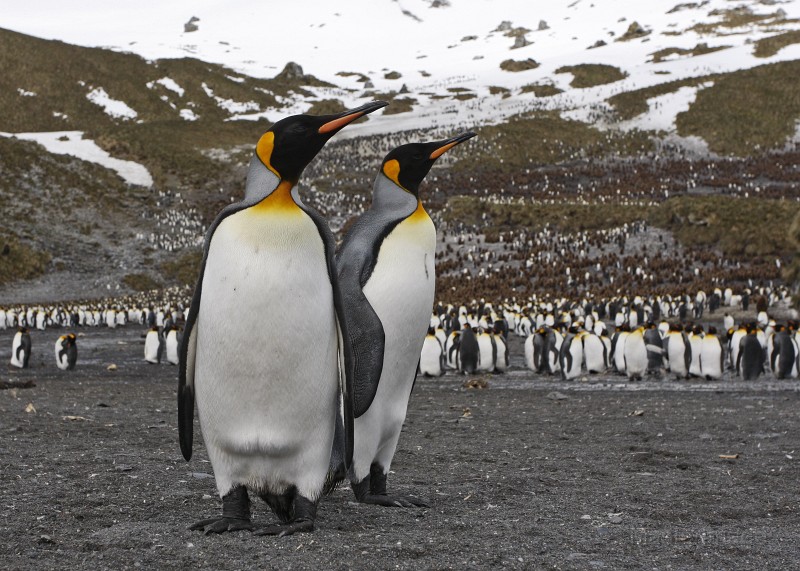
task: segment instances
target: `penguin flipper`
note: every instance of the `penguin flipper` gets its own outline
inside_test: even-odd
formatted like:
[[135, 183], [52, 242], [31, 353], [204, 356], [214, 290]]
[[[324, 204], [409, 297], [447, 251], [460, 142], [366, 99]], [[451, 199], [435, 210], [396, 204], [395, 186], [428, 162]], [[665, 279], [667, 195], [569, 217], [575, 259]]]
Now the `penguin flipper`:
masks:
[[358, 418], [368, 410], [377, 392], [380, 379], [382, 374], [385, 343], [385, 333], [380, 319], [358, 286], [348, 288], [346, 283], [342, 283], [342, 296], [346, 313], [354, 321], [348, 331], [352, 352], [351, 366], [353, 417]]
[[191, 459], [192, 454], [194, 407], [194, 373], [197, 339], [197, 330], [195, 326], [195, 312], [191, 312], [186, 325], [188, 333], [184, 338], [179, 350], [178, 419], [179, 441], [182, 454], [187, 461]]

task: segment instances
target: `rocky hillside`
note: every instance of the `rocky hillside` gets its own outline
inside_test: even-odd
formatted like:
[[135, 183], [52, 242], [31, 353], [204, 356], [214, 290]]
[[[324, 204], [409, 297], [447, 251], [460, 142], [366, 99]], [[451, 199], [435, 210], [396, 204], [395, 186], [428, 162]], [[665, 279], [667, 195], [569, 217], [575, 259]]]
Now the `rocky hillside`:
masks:
[[[474, 128], [481, 136], [447, 154], [421, 190], [442, 231], [440, 290], [472, 295], [522, 295], [541, 290], [613, 291], [633, 274], [649, 276], [640, 287], [709, 287], [717, 280], [779, 279], [796, 246], [787, 237], [800, 200], [797, 123], [800, 118], [800, 3], [743, 2], [738, 7], [716, 1], [658, 6], [640, 14], [634, 3], [556, 6], [543, 18], [512, 2], [498, 2], [498, 16], [515, 7], [508, 19], [490, 25], [456, 18], [475, 3], [405, 4], [399, 27], [416, 37], [445, 14], [460, 24], [440, 38], [420, 40], [418, 55], [401, 54], [380, 72], [367, 63], [374, 54], [333, 62], [326, 57], [257, 66], [247, 44], [223, 39], [208, 17], [200, 17], [195, 31], [182, 31], [179, 43], [149, 37], [113, 49], [79, 46], [0, 29], [0, 107], [0, 187], [0, 203], [12, 222], [0, 230], [0, 300], [15, 301], [94, 296], [191, 282], [204, 229], [221, 206], [240, 197], [253, 144], [271, 122], [295, 112], [326, 113], [381, 97], [392, 103], [383, 113], [349, 129], [329, 144], [306, 172], [301, 191], [341, 231], [368, 205], [370, 185], [381, 157], [394, 145]], [[592, 267], [621, 259], [617, 275], [589, 276]], [[652, 254], [659, 243], [674, 244], [658, 263]], [[345, 9], [330, 22], [338, 31], [350, 17]], [[563, 242], [596, 246], [576, 248], [575, 259], [561, 246]], [[376, 2], [377, 11], [397, 8]]]

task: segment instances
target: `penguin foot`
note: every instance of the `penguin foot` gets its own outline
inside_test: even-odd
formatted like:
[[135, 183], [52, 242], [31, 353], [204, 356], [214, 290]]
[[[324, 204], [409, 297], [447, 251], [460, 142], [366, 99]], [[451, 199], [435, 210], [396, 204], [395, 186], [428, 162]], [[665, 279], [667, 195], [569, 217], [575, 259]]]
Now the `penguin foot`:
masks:
[[301, 519], [282, 524], [275, 524], [259, 529], [254, 532], [254, 535], [265, 536], [263, 535], [282, 537], [293, 535], [295, 533], [304, 533], [313, 532], [315, 528], [314, 521], [309, 519]]
[[[255, 535], [267, 535], [281, 537], [292, 535], [295, 533], [305, 533], [314, 531], [317, 508], [317, 504], [309, 499], [297, 493], [295, 489], [291, 489], [281, 497], [287, 502], [291, 502], [293, 498], [293, 505], [286, 502], [285, 507], [293, 510], [294, 518], [290, 521], [286, 521], [277, 510], [276, 512], [284, 523], [270, 525], [255, 531]], [[272, 503], [270, 505], [275, 509]]]
[[253, 525], [249, 519], [234, 518], [222, 516], [218, 516], [200, 521], [190, 526], [188, 530], [202, 530], [206, 535], [245, 530], [253, 530]]
[[253, 526], [250, 519], [250, 502], [246, 487], [240, 485], [232, 488], [228, 493], [223, 496], [223, 510], [221, 516], [205, 519], [190, 526], [188, 530], [201, 530], [207, 535], [213, 533], [220, 533], [244, 530], [252, 530]]
[[386, 493], [386, 484], [387, 476], [383, 467], [379, 463], [375, 462], [370, 466], [370, 474], [357, 483], [351, 483], [351, 487], [357, 500], [361, 503], [367, 504], [378, 505], [386, 507], [402, 507], [406, 508], [417, 507], [429, 507], [425, 501], [411, 496], [392, 496]]
[[410, 496], [391, 496], [386, 494], [380, 495], [367, 494], [363, 498], [359, 499], [360, 502], [365, 504], [378, 505], [386, 507], [400, 507], [404, 508], [421, 507], [430, 507], [424, 500]]

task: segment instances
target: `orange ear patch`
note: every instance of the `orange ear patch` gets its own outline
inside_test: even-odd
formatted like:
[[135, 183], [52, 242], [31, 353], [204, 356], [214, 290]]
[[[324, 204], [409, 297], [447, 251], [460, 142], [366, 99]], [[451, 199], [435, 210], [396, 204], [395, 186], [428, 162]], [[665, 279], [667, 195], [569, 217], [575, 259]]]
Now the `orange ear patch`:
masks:
[[256, 147], [256, 153], [259, 158], [266, 167], [277, 176], [280, 178], [280, 174], [273, 168], [270, 161], [274, 146], [274, 133], [271, 131], [267, 131], [259, 140]]
[[387, 177], [398, 185], [402, 188], [402, 186], [399, 181], [400, 165], [396, 159], [393, 159], [386, 162], [383, 167], [383, 172]]

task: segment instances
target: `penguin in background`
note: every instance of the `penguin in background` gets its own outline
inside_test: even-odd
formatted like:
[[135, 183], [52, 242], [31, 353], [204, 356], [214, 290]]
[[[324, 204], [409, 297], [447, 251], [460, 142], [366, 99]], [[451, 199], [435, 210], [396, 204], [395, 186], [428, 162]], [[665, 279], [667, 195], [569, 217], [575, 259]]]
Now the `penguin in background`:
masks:
[[433, 327], [429, 327], [428, 332], [423, 342], [419, 364], [419, 372], [425, 376], [439, 376], [443, 375], [445, 371], [444, 362], [444, 355], [442, 346], [436, 335]]
[[647, 352], [648, 361], [647, 372], [652, 375], [660, 374], [663, 369], [664, 363], [664, 353], [663, 340], [661, 335], [654, 323], [649, 322], [643, 334], [644, 339]]
[[461, 334], [460, 330], [453, 330], [448, 336], [444, 344], [444, 350], [447, 368], [455, 370], [459, 369], [457, 358]]
[[494, 364], [494, 371], [498, 373], [505, 373], [508, 367], [509, 361], [509, 352], [506, 340], [503, 334], [494, 332], [492, 335], [496, 348], [496, 356]]
[[587, 372], [593, 374], [604, 373], [608, 366], [608, 353], [607, 348], [601, 337], [594, 333], [588, 333], [582, 337], [584, 360]]
[[722, 340], [717, 335], [716, 327], [710, 326], [707, 333], [703, 338], [700, 349], [700, 362], [702, 374], [706, 380], [716, 380], [722, 377], [724, 370], [724, 352]]
[[480, 358], [480, 352], [477, 337], [469, 323], [465, 323], [458, 340], [458, 344], [456, 350], [456, 367], [458, 371], [464, 374], [475, 374], [478, 369], [478, 365]]
[[741, 337], [739, 351], [737, 357], [736, 368], [737, 372], [743, 380], [753, 380], [758, 378], [763, 372], [765, 358], [764, 349], [758, 339], [757, 334], [757, 328], [754, 324], [747, 329], [747, 334]]
[[733, 331], [728, 331], [728, 354], [730, 358], [730, 368], [734, 370], [738, 373], [738, 357], [741, 346], [741, 340], [747, 333], [747, 329], [744, 324], [740, 324], [740, 326]]
[[612, 357], [612, 363], [618, 374], [622, 375], [626, 374], [624, 352], [624, 348], [627, 337], [630, 333], [628, 326], [625, 324], [618, 328], [614, 335], [611, 339], [612, 347], [611, 353]]
[[[188, 461], [192, 455], [194, 403], [224, 508], [221, 515], [197, 522], [189, 528], [214, 534], [251, 528], [249, 490], [264, 499], [281, 522], [258, 530], [256, 534], [281, 536], [314, 531], [318, 501], [326, 485], [332, 453], [342, 452], [341, 462], [346, 468], [352, 453], [352, 398], [349, 387], [352, 377], [342, 373], [341, 361], [346, 373], [353, 359], [334, 261], [334, 237], [322, 215], [302, 202], [296, 185], [303, 171], [331, 137], [354, 120], [385, 106], [385, 102], [374, 102], [338, 114], [321, 116], [293, 115], [275, 123], [259, 139], [249, 167], [244, 199], [223, 209], [207, 231], [199, 277], [188, 314], [179, 355], [178, 423], [181, 452]], [[333, 450], [334, 432], [341, 421], [343, 448]], [[314, 340], [314, 351], [306, 350], [310, 339]], [[289, 320], [295, 327], [282, 327]]]
[[[434, 302], [436, 230], [419, 197], [419, 187], [436, 160], [447, 151], [475, 136], [471, 131], [446, 140], [402, 145], [389, 152], [384, 159], [374, 183], [371, 206], [352, 226], [343, 240], [336, 259], [349, 335], [355, 357], [352, 370], [353, 392], [354, 441], [353, 464], [348, 474], [354, 495], [359, 502], [391, 507], [426, 506], [425, 502], [416, 498], [388, 495], [386, 481], [400, 435], [415, 377], [416, 366]], [[466, 339], [462, 331], [461, 348], [463, 352]]]
[[644, 327], [638, 327], [626, 336], [623, 350], [623, 354], [625, 371], [629, 380], [641, 380], [647, 370], [648, 358], [646, 345], [643, 334], [644, 332]]
[[774, 335], [772, 352], [770, 358], [771, 369], [774, 373], [777, 379], [794, 378], [798, 377], [798, 351], [797, 343], [789, 332], [784, 327]]
[[182, 335], [179, 327], [172, 325], [165, 330], [163, 334], [164, 340], [166, 361], [172, 365], [179, 365], [179, 349]]
[[557, 330], [546, 326], [545, 331], [545, 342], [543, 350], [544, 371], [554, 374], [560, 373], [561, 369], [560, 358], [560, 353], [564, 340], [564, 336]]
[[144, 357], [147, 362], [153, 364], [160, 364], [164, 350], [164, 340], [157, 327], [155, 326], [147, 331], [145, 338]]
[[77, 350], [76, 335], [70, 332], [69, 334], [60, 336], [55, 343], [55, 355], [58, 368], [62, 370], [74, 370], [77, 360]]
[[485, 372], [493, 372], [495, 363], [497, 359], [497, 346], [490, 327], [480, 328], [477, 337], [479, 349], [479, 357], [478, 370]]
[[733, 328], [735, 323], [733, 318], [730, 314], [726, 312], [724, 315], [723, 320], [723, 327], [725, 331], [729, 330]]
[[703, 376], [700, 359], [702, 346], [703, 334], [704, 334], [702, 326], [697, 325], [690, 329], [687, 325], [687, 335], [691, 347], [692, 355], [689, 371], [690, 375], [696, 377], [701, 377]]
[[664, 340], [664, 347], [668, 362], [669, 370], [680, 378], [688, 378], [692, 359], [692, 347], [687, 335], [681, 328], [679, 324], [673, 324], [667, 336]]
[[524, 356], [526, 365], [530, 370], [541, 373], [544, 368], [544, 360], [543, 360], [545, 340], [545, 332], [543, 328], [539, 328], [533, 333], [528, 336], [524, 344]]
[[583, 355], [582, 333], [577, 326], [571, 326], [560, 347], [559, 356], [559, 362], [562, 380], [572, 380], [580, 376], [582, 371]]
[[28, 368], [32, 345], [29, 331], [27, 327], [19, 327], [12, 341], [12, 350], [10, 362], [12, 366], [19, 368]]

